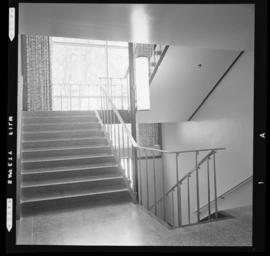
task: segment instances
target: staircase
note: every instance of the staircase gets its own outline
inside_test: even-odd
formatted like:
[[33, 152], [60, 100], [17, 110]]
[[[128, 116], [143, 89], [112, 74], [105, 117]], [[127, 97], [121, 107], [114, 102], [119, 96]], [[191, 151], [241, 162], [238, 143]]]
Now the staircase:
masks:
[[22, 151], [21, 208], [22, 216], [54, 211], [76, 207], [90, 207], [105, 203], [112, 203], [132, 200], [130, 194], [117, 162], [112, 152], [111, 147], [103, 131], [94, 111], [50, 111], [46, 112], [23, 112], [22, 122], [23, 126], [22, 131]]

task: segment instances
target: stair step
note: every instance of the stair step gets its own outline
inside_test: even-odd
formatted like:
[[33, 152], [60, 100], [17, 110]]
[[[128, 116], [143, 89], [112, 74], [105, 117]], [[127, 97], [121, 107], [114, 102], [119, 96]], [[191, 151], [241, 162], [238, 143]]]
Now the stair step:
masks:
[[110, 187], [106, 188], [104, 188], [100, 189], [100, 188], [95, 190], [84, 192], [75, 192], [63, 195], [53, 195], [38, 197], [37, 196], [33, 198], [23, 198], [21, 201], [21, 203], [27, 203], [43, 201], [54, 200], [66, 198], [70, 198], [82, 196], [91, 196], [105, 194], [120, 192], [125, 192], [129, 190], [126, 188], [115, 189]]
[[104, 204], [109, 205], [107, 204], [118, 203], [125, 201], [131, 201], [131, 197], [127, 188], [115, 189], [108, 188], [98, 191], [79, 192], [67, 195], [56, 196], [46, 197], [31, 199], [24, 200], [21, 204], [22, 216], [26, 216], [40, 214], [44, 214], [57, 211], [66, 211], [75, 208], [86, 208], [95, 207]]
[[53, 185], [66, 184], [76, 182], [92, 181], [103, 180], [122, 177], [119, 172], [114, 172], [102, 174], [94, 175], [88, 174], [86, 171], [85, 175], [80, 175], [75, 171], [71, 172], [72, 176], [64, 175], [60, 177], [56, 175], [60, 173], [52, 173], [54, 174], [50, 176], [50, 179], [42, 177], [42, 179], [33, 179], [34, 174], [30, 175], [26, 175], [32, 177], [32, 179], [28, 179], [26, 180], [24, 179], [25, 175], [23, 175], [22, 184], [22, 188], [31, 187], [36, 187]]
[[92, 179], [88, 180], [72, 181], [69, 183], [58, 183], [46, 185], [36, 186], [32, 186], [22, 187], [21, 198], [22, 202], [37, 201], [47, 200], [52, 199], [64, 197], [71, 197], [69, 196], [85, 193], [93, 193], [93, 194], [102, 192], [108, 190], [116, 190], [125, 188], [125, 183], [122, 177], [118, 177], [116, 178], [93, 180]]
[[23, 111], [23, 117], [42, 117], [51, 116], [55, 116], [76, 115], [85, 115], [90, 116], [88, 115], [95, 116], [96, 116], [95, 111], [36, 111], [38, 112], [30, 111]]
[[21, 208], [22, 216], [38, 214], [57, 210], [69, 209], [75, 207], [93, 207], [100, 204], [124, 201], [130, 201], [131, 197], [124, 178], [113, 154], [111, 148], [94, 111], [68, 111], [64, 112], [58, 111], [47, 111], [45, 112], [23, 112], [22, 137]]
[[84, 146], [88, 145], [86, 146], [108, 145], [108, 140], [104, 137], [86, 137], [82, 138], [72, 138], [66, 139], [68, 138], [56, 139], [36, 140], [32, 140], [22, 141], [22, 146], [23, 150], [26, 149], [42, 148], [55, 147], [61, 147]]
[[118, 167], [118, 165], [117, 164], [105, 163], [97, 163], [95, 164], [76, 165], [72, 166], [73, 165], [65, 166], [61, 166], [45, 168], [44, 167], [40, 168], [33, 169], [27, 170], [22, 170], [22, 174], [24, 175], [33, 174], [52, 173], [59, 172], [66, 172], [84, 170], [97, 170], [99, 171], [104, 168], [111, 168]]
[[57, 123], [50, 123], [42, 124], [44, 123], [30, 124], [24, 124], [23, 126], [23, 130], [24, 132], [29, 131], [49, 131], [60, 130], [87, 129], [101, 129], [101, 127], [99, 123], [95, 122], [79, 122], [59, 123], [55, 122]]
[[73, 156], [57, 157], [38, 158], [23, 160], [22, 163], [22, 169], [24, 170], [44, 168], [63, 166], [74, 165], [78, 164], [79, 165], [88, 164], [101, 163], [105, 162], [110, 163], [115, 163], [115, 160], [114, 155], [110, 154], [98, 154], [94, 155]]
[[97, 117], [93, 116], [84, 116], [86, 115], [81, 116], [77, 116], [73, 115], [75, 116], [57, 116], [39, 117], [24, 117], [22, 120], [23, 124], [35, 124], [40, 123], [38, 124], [55, 123], [70, 123], [79, 122], [77, 123], [84, 122], [97, 122], [98, 124], [98, 120]]
[[67, 177], [60, 179], [56, 179], [48, 181], [32, 182], [23, 182], [22, 185], [22, 189], [40, 188], [47, 187], [60, 186], [65, 185], [82, 183], [89, 182], [95, 183], [96, 182], [101, 182], [102, 186], [103, 185], [102, 181], [103, 182], [114, 180], [122, 180], [122, 176], [114, 174], [112, 175], [105, 176], [87, 177], [81, 177], [67, 178]]
[[22, 152], [22, 158], [25, 159], [43, 157], [59, 156], [80, 155], [90, 154], [105, 153], [111, 153], [111, 149], [109, 145], [105, 146], [101, 145], [103, 146], [91, 146], [93, 147], [87, 146], [83, 146], [63, 147], [58, 147], [45, 148], [27, 149], [23, 149]]
[[59, 131], [52, 131], [32, 132], [23, 132], [22, 137], [24, 141], [33, 140], [53, 139], [61, 139], [65, 138], [70, 139], [68, 138], [95, 137], [100, 137], [104, 136], [104, 134], [102, 130], [93, 130], [85, 129], [81, 129], [79, 130], [75, 130], [69, 131], [65, 130]]

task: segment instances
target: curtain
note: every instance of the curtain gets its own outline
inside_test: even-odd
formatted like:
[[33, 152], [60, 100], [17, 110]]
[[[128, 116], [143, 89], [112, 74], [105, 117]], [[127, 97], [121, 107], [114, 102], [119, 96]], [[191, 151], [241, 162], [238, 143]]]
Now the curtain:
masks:
[[31, 111], [48, 111], [52, 110], [52, 86], [51, 81], [50, 58], [49, 36], [27, 35], [22, 35], [22, 63], [24, 87], [23, 93], [24, 97], [24, 110]]

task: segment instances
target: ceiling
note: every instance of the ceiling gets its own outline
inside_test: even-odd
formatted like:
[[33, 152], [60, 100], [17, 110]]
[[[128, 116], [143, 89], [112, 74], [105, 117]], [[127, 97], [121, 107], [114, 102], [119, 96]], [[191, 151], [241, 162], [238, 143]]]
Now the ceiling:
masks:
[[192, 47], [219, 49], [242, 50], [253, 50], [254, 44], [254, 5], [250, 4], [47, 4], [19, 3], [19, 31], [23, 34], [34, 34], [58, 36], [123, 41], [147, 43], [154, 43]]

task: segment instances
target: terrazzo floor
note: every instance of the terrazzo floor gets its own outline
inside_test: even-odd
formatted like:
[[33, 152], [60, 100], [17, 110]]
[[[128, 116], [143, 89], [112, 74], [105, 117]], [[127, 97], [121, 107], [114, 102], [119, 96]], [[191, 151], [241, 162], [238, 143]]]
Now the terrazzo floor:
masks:
[[91, 245], [142, 246], [252, 246], [252, 207], [243, 207], [226, 211], [235, 218], [232, 218], [209, 223], [174, 229], [169, 229], [161, 224], [136, 205], [132, 203], [124, 203], [116, 205], [104, 206], [90, 209], [82, 209], [23, 218], [18, 222], [17, 244], [32, 245]]

